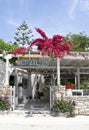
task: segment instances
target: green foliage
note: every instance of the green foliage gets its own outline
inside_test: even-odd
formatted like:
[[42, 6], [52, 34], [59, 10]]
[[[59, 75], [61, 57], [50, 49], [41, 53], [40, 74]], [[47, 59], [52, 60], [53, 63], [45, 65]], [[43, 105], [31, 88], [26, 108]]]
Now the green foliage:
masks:
[[17, 57], [13, 57], [8, 61], [12, 64], [13, 64], [19, 59]]
[[30, 39], [34, 36], [29, 34], [33, 33], [32, 32], [30, 28], [29, 30], [29, 26], [25, 23], [27, 22], [23, 22], [20, 26], [18, 26], [16, 34], [15, 32], [15, 37], [14, 38], [17, 44], [21, 44], [24, 45], [30, 43]]
[[1, 111], [10, 110], [11, 105], [10, 104], [6, 99], [2, 98], [0, 98], [0, 109]]
[[87, 51], [89, 51], [89, 36], [87, 36], [87, 35], [83, 33], [75, 34], [74, 34], [71, 33], [67, 35], [67, 37], [73, 41], [74, 45], [75, 46], [71, 47], [71, 50], [74, 51], [82, 51], [80, 52], [84, 51], [82, 52]]
[[11, 51], [16, 50], [19, 46], [15, 43], [11, 44], [9, 45], [11, 45], [10, 49]]
[[17, 49], [18, 47], [18, 45], [17, 44], [13, 44], [12, 42], [12, 44], [4, 42], [1, 38], [0, 41], [0, 53], [3, 53], [4, 49], [6, 52], [10, 52]]
[[80, 89], [88, 89], [88, 87], [86, 86], [80, 86]]
[[70, 100], [71, 101], [67, 101], [62, 99], [63, 100], [57, 100], [54, 104], [52, 110], [56, 113], [68, 113], [69, 115], [67, 116], [71, 117], [74, 116], [74, 102]]

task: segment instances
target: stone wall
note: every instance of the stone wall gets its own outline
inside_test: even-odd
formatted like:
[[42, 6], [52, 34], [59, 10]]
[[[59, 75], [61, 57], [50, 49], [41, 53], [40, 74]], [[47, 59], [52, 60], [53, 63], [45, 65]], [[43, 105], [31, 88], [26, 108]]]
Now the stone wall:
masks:
[[[55, 92], [56, 98], [54, 99], [61, 100], [62, 97], [64, 100], [71, 100], [75, 102], [75, 114], [78, 115], [89, 115], [89, 95], [84, 96], [83, 93], [83, 91], [81, 90], [71, 90], [69, 95], [68, 91], [64, 88], [66, 87], [61, 85], [58, 91]], [[76, 92], [80, 93], [79, 97], [78, 95], [73, 95], [72, 92]]]
[[63, 98], [66, 100], [73, 100], [75, 103], [75, 114], [78, 115], [89, 115], [89, 96], [75, 96], [67, 97], [67, 96]]

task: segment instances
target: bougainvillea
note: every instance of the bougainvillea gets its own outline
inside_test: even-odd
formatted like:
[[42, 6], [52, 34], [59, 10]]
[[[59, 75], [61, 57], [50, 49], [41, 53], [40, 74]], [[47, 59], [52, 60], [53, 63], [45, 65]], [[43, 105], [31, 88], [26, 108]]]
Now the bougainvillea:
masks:
[[20, 47], [16, 49], [13, 53], [15, 55], [24, 53], [26, 50], [26, 48], [24, 47]]
[[40, 50], [42, 53], [42, 55], [46, 55], [56, 57], [62, 58], [65, 53], [70, 54], [70, 48], [73, 44], [72, 41], [65, 37], [60, 35], [55, 35], [51, 38], [48, 38], [45, 33], [46, 32], [44, 32], [40, 29], [39, 28], [35, 28], [38, 33], [42, 36], [42, 38], [38, 38], [34, 40], [33, 41], [29, 46], [30, 49], [33, 45], [36, 45], [38, 50]]
[[[42, 38], [38, 38], [33, 40], [29, 46], [28, 45], [27, 49], [29, 48], [29, 49], [33, 46], [35, 45], [40, 52], [41, 50], [41, 52], [43, 56], [46, 55], [50, 56], [51, 57], [57, 57], [62, 58], [66, 52], [66, 54], [70, 54], [70, 48], [73, 44], [71, 40], [70, 40], [66, 37], [59, 35], [55, 35], [51, 38], [48, 38], [45, 33], [46, 32], [44, 32], [39, 28], [35, 28], [37, 32], [41, 35]], [[21, 54], [26, 51], [26, 49], [27, 48], [22, 47], [18, 48], [18, 49], [14, 51], [14, 55], [19, 54]]]

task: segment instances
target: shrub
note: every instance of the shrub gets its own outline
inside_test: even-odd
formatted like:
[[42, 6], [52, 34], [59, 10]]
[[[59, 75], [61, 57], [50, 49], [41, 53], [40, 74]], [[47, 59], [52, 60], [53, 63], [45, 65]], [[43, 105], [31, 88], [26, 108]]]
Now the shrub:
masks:
[[87, 89], [87, 87], [85, 86], [80, 86], [80, 89]]
[[1, 96], [0, 101], [0, 110], [2, 111], [6, 110], [10, 110], [11, 106], [8, 100], [6, 99], [8, 98], [2, 98]]
[[75, 106], [74, 102], [70, 100], [71, 101], [67, 101], [62, 99], [63, 100], [58, 100], [54, 103], [53, 108], [52, 107], [53, 112], [58, 113], [67, 113], [68, 115], [66, 116], [70, 117], [73, 117], [74, 115], [74, 106]]

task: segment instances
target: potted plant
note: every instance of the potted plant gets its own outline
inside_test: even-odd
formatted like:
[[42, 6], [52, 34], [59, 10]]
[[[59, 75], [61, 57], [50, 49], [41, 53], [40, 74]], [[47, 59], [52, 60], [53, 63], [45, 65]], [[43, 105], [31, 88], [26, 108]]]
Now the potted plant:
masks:
[[19, 97], [21, 98], [18, 98], [18, 102], [20, 105], [23, 101], [23, 97]]
[[8, 102], [8, 98], [6, 97], [2, 98], [4, 97], [0, 97], [0, 111], [10, 110], [11, 106], [9, 100]]
[[75, 87], [73, 84], [69, 83], [65, 85], [67, 96], [72, 96], [72, 89], [76, 88]]
[[62, 115], [68, 117], [73, 117], [74, 115], [74, 110], [75, 106], [74, 108], [75, 104], [74, 101], [70, 100], [69, 101], [61, 99], [62, 100], [57, 100], [54, 104], [52, 108], [52, 110], [57, 116], [61, 116]]
[[19, 82], [18, 85], [18, 87], [22, 87], [23, 86], [22, 82]]
[[19, 82], [18, 85], [18, 102], [21, 103], [22, 103], [23, 99], [22, 94], [23, 89], [22, 91], [23, 86], [22, 82]]
[[74, 89], [75, 87], [73, 84], [69, 83], [65, 85], [66, 89]]

